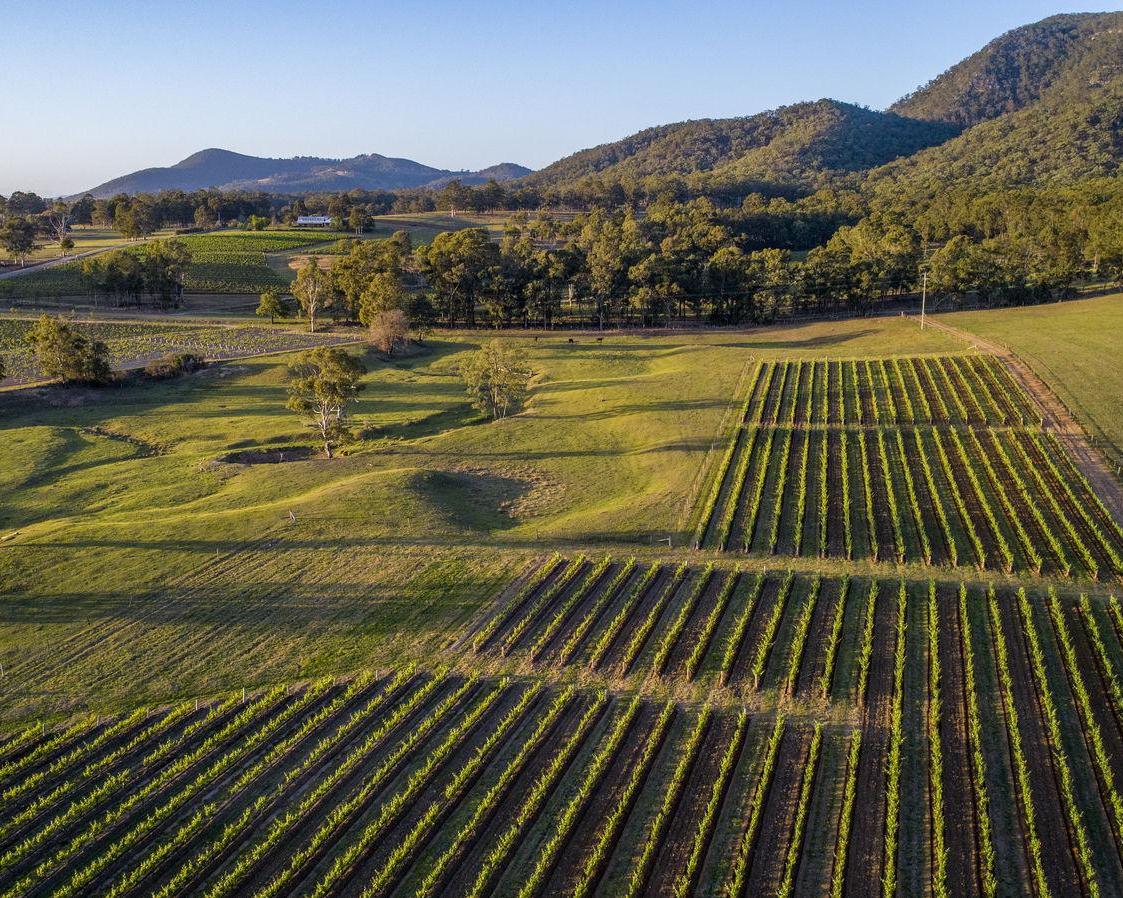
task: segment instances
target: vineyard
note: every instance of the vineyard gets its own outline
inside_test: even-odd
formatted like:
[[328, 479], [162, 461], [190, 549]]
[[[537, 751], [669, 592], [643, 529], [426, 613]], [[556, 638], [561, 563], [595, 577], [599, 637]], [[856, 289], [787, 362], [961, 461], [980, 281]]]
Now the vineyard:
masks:
[[950, 357], [842, 362], [764, 362], [757, 366], [736, 428], [703, 503], [695, 540], [699, 546], [753, 554], [842, 558], [1078, 576], [1109, 581], [1123, 574], [1123, 532], [1041, 421], [1033, 405], [998, 362], [988, 358]]
[[181, 238], [192, 251], [193, 259], [186, 276], [185, 287], [191, 293], [259, 293], [271, 287], [286, 291], [292, 278], [269, 266], [266, 253], [276, 253], [299, 249], [337, 239], [344, 235], [334, 232], [280, 231], [211, 234]]
[[[708, 702], [682, 704], [643, 690], [635, 697], [532, 678], [404, 671], [323, 681], [82, 721], [60, 730], [25, 729], [0, 744], [0, 895], [444, 895], [867, 894], [869, 882], [913, 893], [930, 881], [942, 894], [1119, 894], [1123, 884], [1119, 846], [1123, 817], [1117, 784], [1123, 772], [1122, 611], [1119, 601], [919, 581], [824, 579], [554, 557], [524, 580], [524, 588], [465, 637], [467, 651], [525, 653], [542, 664], [591, 662], [595, 651], [622, 662], [626, 646], [649, 677], [711, 677], [736, 689], [779, 690], [782, 699], [758, 710], [717, 687]], [[626, 617], [615, 641], [603, 637], [634, 595], [638, 620]], [[839, 709], [815, 723], [801, 699]]]
[[[136, 366], [169, 353], [190, 352], [209, 359], [227, 359], [288, 350], [298, 350], [328, 342], [339, 341], [339, 337], [314, 335], [250, 326], [231, 327], [227, 326], [139, 323], [130, 322], [75, 322], [74, 326], [85, 336], [105, 342], [109, 348], [111, 365], [116, 368]], [[42, 378], [34, 356], [23, 338], [34, 322], [27, 319], [0, 318], [0, 354], [4, 359], [7, 375], [4, 384], [33, 381]]]
[[[147, 450], [130, 413], [65, 432], [54, 418], [35, 418], [15, 462], [61, 453], [69, 466], [112, 464], [111, 486], [141, 463], [215, 475], [212, 494], [157, 492], [155, 502], [122, 503], [107, 526], [80, 532], [94, 550], [64, 592], [10, 602], [9, 615], [34, 636], [0, 653], [0, 717], [44, 722], [0, 732], [0, 896], [463, 898], [933, 895], [1106, 898], [1123, 890], [1123, 533], [1035, 402], [991, 357], [919, 354], [914, 357], [828, 360], [726, 357], [723, 379], [695, 360], [672, 375], [703, 371], [714, 383], [682, 390], [672, 415], [709, 410], [695, 431], [625, 445], [629, 460], [680, 441], [698, 447], [664, 520], [693, 534], [695, 546], [656, 549], [653, 524], [556, 529], [556, 515], [577, 518], [579, 480], [620, 472], [590, 448], [571, 405], [560, 431], [544, 431], [559, 397], [544, 386], [534, 412], [463, 434], [402, 435], [371, 451], [360, 446], [339, 465], [244, 464], [220, 442], [219, 465], [189, 463], [172, 438]], [[263, 329], [119, 323], [83, 325], [120, 359], [205, 344], [209, 355], [304, 336]], [[46, 561], [67, 530], [30, 512], [68, 495], [25, 461], [11, 466], [28, 509], [5, 544]], [[607, 383], [624, 380], [614, 414], [637, 415], [649, 371], [628, 357], [621, 368], [554, 367], [546, 385], [597, 384], [589, 418], [603, 413]], [[418, 384], [439, 374], [389, 367], [373, 398], [413, 414], [433, 400]], [[217, 385], [180, 414], [193, 430], [262, 404]], [[135, 514], [175, 575], [147, 578], [118, 546]], [[220, 488], [253, 509], [253, 533], [230, 545], [215, 533], [233, 522]], [[545, 496], [514, 509], [501, 485], [509, 458]], [[22, 321], [0, 321], [0, 350], [20, 373]], [[96, 569], [126, 563], [145, 585], [128, 592]], [[582, 455], [574, 476], [534, 454]], [[73, 619], [51, 627], [44, 617], [78, 597]], [[29, 563], [4, 569], [28, 580], [58, 573]], [[726, 381], [739, 375], [744, 385], [730, 411]], [[581, 353], [625, 353], [621, 342]], [[649, 394], [665, 412], [668, 386]]]
[[[310, 231], [232, 231], [176, 237], [191, 249], [193, 257], [185, 276], [185, 290], [194, 293], [242, 294], [259, 293], [269, 288], [287, 289], [292, 279], [269, 266], [266, 254], [286, 252], [320, 244], [347, 236], [338, 232]], [[72, 262], [0, 282], [0, 297], [42, 297], [85, 294], [89, 289], [81, 274], [81, 262]]]

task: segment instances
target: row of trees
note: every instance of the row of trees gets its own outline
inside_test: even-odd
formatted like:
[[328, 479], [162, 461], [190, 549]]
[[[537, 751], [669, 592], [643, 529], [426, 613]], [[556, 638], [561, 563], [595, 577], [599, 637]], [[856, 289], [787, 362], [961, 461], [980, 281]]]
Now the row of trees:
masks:
[[[887, 298], [915, 292], [924, 273], [936, 294], [988, 303], [1024, 303], [1065, 296], [1081, 281], [1115, 281], [1123, 277], [1123, 182], [1103, 178], [1068, 186], [994, 190], [989, 192], [949, 191], [927, 199], [885, 188], [871, 194], [847, 186], [831, 185], [804, 196], [751, 193], [734, 203], [687, 196], [670, 186], [657, 198], [607, 185], [599, 196], [607, 206], [568, 216], [514, 212], [499, 240], [476, 228], [444, 233], [415, 251], [403, 233], [384, 243], [358, 242], [328, 272], [302, 271], [294, 288], [311, 320], [323, 311], [367, 325], [396, 323], [403, 314], [411, 325], [552, 325], [559, 317], [602, 324], [654, 325], [688, 316], [716, 323], [763, 322], [784, 314], [859, 313]], [[296, 213], [326, 212], [357, 232], [365, 229], [370, 214], [391, 210], [400, 194], [358, 191], [287, 198], [274, 195], [199, 191], [50, 204], [30, 194], [14, 194], [7, 202], [0, 240], [11, 251], [44, 229], [63, 237], [71, 222], [108, 216], [130, 235], [200, 212], [207, 222], [235, 214], [255, 228]], [[511, 205], [512, 193], [502, 185], [467, 188], [455, 182], [423, 193], [429, 202], [456, 207], [470, 195]], [[136, 296], [135, 273], [99, 272], [98, 290]], [[166, 301], [174, 288], [141, 289]]]
[[92, 293], [109, 297], [118, 305], [138, 305], [146, 303], [160, 309], [177, 308], [182, 301], [184, 277], [192, 259], [192, 252], [182, 240], [153, 240], [138, 247], [103, 253], [83, 260], [81, 264], [82, 275]]

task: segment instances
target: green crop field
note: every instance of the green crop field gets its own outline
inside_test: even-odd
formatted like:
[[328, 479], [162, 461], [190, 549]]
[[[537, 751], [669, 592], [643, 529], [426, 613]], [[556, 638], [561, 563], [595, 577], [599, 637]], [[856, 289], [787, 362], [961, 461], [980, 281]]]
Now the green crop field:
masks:
[[[267, 254], [278, 254], [328, 243], [348, 235], [326, 231], [293, 230], [289, 231], [225, 231], [178, 237], [192, 252], [194, 258], [187, 271], [184, 285], [187, 292], [213, 294], [255, 294], [271, 287], [286, 289], [295, 274], [283, 266], [269, 266]], [[72, 262], [49, 269], [0, 281], [0, 299], [7, 297], [33, 298], [84, 294], [88, 289], [81, 276], [80, 262]]]
[[695, 544], [762, 554], [888, 558], [940, 565], [1055, 572], [1113, 579], [1123, 575], [1123, 530], [1098, 500], [1084, 477], [1069, 463], [1055, 438], [1040, 427], [1042, 415], [997, 360], [969, 357], [901, 358], [832, 362], [761, 362], [750, 378], [739, 421], [700, 515]]
[[[0, 394], [5, 439], [0, 444], [0, 895], [421, 896], [859, 895], [1056, 895], [1123, 894], [1123, 713], [1123, 533], [1002, 363], [947, 333], [898, 317], [732, 331], [655, 334], [499, 335], [525, 352], [535, 378], [522, 413], [490, 423], [469, 404], [457, 369], [489, 334], [444, 333], [394, 361], [356, 347], [369, 369], [353, 411], [356, 438], [332, 461], [311, 454], [309, 434], [284, 406], [287, 355], [242, 359], [170, 381]], [[97, 323], [118, 358], [176, 340], [237, 347], [300, 337], [280, 330]], [[11, 355], [25, 322], [2, 321], [0, 355]]]

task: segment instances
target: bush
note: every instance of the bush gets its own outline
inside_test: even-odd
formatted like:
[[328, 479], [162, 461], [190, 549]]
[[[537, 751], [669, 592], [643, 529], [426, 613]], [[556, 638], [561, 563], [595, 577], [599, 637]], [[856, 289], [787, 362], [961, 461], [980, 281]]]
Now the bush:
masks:
[[148, 363], [144, 369], [146, 376], [157, 379], [165, 379], [172, 378], [197, 371], [206, 366], [205, 359], [193, 353], [171, 353]]

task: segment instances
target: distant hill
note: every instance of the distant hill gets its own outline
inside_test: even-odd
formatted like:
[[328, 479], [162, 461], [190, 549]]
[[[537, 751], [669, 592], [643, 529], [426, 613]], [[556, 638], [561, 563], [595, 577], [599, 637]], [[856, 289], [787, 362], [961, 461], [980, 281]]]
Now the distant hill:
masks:
[[596, 176], [604, 181], [637, 179], [662, 175], [704, 175], [714, 182], [754, 181], [813, 186], [825, 173], [861, 171], [944, 141], [958, 132], [956, 126], [917, 120], [828, 99], [792, 105], [746, 117], [694, 120], [646, 129], [621, 140], [575, 153], [523, 179], [529, 185], [556, 185]]
[[1123, 61], [1118, 52], [1120, 31], [1123, 27], [1123, 12], [1057, 15], [1013, 30], [997, 38], [935, 79], [890, 107], [890, 111], [920, 119], [949, 122], [965, 128], [1033, 105], [1051, 88], [1066, 81], [1084, 82], [1088, 87], [1116, 76]]
[[478, 171], [453, 171], [434, 168], [406, 159], [369, 154], [341, 160], [313, 157], [277, 159], [250, 156], [219, 149], [208, 149], [195, 153], [173, 166], [144, 169], [106, 182], [86, 192], [97, 198], [112, 196], [120, 193], [133, 194], [175, 189], [188, 191], [209, 188], [238, 189], [285, 193], [363, 189], [397, 189], [421, 187], [459, 179], [468, 184], [485, 183], [490, 177], [500, 182], [529, 174], [531, 169], [512, 163], [504, 163]]

